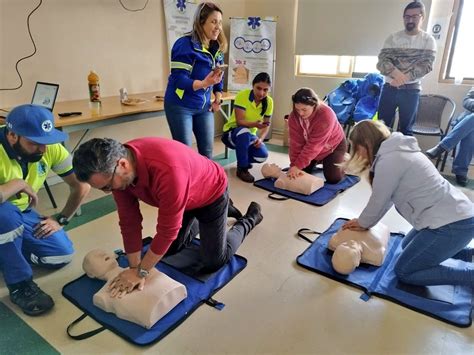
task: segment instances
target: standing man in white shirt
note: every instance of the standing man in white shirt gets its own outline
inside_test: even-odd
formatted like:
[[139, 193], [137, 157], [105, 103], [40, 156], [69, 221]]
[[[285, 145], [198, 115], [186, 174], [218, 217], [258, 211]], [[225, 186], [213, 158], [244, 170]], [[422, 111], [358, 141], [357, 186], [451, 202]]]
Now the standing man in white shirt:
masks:
[[412, 135], [412, 128], [417, 114], [421, 85], [421, 79], [432, 70], [436, 52], [436, 43], [434, 37], [420, 29], [425, 17], [425, 5], [419, 1], [413, 1], [404, 8], [403, 18], [405, 29], [390, 35], [386, 40], [378, 58], [377, 68], [385, 77], [386, 82], [383, 88], [379, 105], [379, 112], [378, 117], [385, 122], [388, 127], [392, 127], [396, 109], [399, 109], [399, 131], [406, 135]]

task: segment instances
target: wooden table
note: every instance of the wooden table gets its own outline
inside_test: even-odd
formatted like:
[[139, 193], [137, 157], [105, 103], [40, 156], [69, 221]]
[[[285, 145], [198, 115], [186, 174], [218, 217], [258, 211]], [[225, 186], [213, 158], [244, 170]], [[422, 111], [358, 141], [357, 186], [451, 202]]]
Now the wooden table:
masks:
[[[55, 105], [53, 112], [55, 119], [55, 127], [67, 133], [78, 131], [85, 131], [74, 148], [70, 147], [72, 152], [79, 146], [85, 136], [91, 129], [149, 118], [165, 116], [164, 106], [164, 102], [155, 98], [156, 95], [163, 96], [164, 92], [148, 92], [150, 93], [132, 94], [129, 95], [130, 98], [138, 98], [148, 100], [147, 102], [134, 106], [130, 106], [121, 104], [119, 96], [107, 97], [102, 98], [100, 105], [90, 103], [88, 99], [59, 102]], [[227, 120], [231, 113], [232, 105], [235, 95], [230, 93], [223, 93], [223, 103], [220, 111], [223, 116]], [[57, 113], [68, 112], [75, 112], [77, 111], [82, 112], [81, 116], [59, 117]]]

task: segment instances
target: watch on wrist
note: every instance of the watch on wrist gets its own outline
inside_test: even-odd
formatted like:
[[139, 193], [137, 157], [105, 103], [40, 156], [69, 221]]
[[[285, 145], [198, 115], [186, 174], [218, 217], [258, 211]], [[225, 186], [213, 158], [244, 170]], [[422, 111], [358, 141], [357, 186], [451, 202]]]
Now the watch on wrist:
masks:
[[57, 222], [62, 226], [68, 225], [69, 223], [69, 221], [67, 217], [61, 214], [59, 214], [56, 218]]
[[149, 271], [141, 267], [141, 265], [139, 265], [137, 269], [137, 273], [140, 278], [145, 278], [149, 276]]

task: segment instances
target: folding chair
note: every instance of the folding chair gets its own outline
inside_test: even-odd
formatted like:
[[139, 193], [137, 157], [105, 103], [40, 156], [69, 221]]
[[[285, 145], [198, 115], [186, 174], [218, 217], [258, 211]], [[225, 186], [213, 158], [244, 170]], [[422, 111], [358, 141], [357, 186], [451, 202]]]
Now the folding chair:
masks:
[[[418, 110], [414, 125], [412, 129], [414, 135], [437, 136], [442, 140], [446, 135], [451, 125], [451, 122], [454, 116], [456, 105], [452, 99], [442, 95], [426, 94], [420, 96]], [[445, 131], [441, 128], [444, 112], [448, 108], [448, 121]], [[442, 160], [441, 155], [437, 160], [435, 166], [438, 167]], [[446, 159], [443, 159], [443, 163], [440, 171], [443, 171]], [[449, 111], [449, 105], [451, 109]]]

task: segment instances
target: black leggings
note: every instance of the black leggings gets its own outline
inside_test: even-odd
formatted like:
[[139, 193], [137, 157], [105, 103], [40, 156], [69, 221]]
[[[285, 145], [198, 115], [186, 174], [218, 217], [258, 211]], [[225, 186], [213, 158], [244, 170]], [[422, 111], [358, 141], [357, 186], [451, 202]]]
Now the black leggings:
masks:
[[347, 150], [347, 144], [344, 138], [339, 145], [335, 148], [333, 152], [328, 155], [323, 159], [319, 161], [314, 160], [305, 168], [303, 170], [308, 173], [311, 173], [314, 168], [318, 163], [322, 162], [323, 166], [323, 171], [326, 181], [331, 184], [335, 184], [341, 181], [345, 177], [345, 173], [339, 166], [335, 165], [344, 162], [344, 156]]

